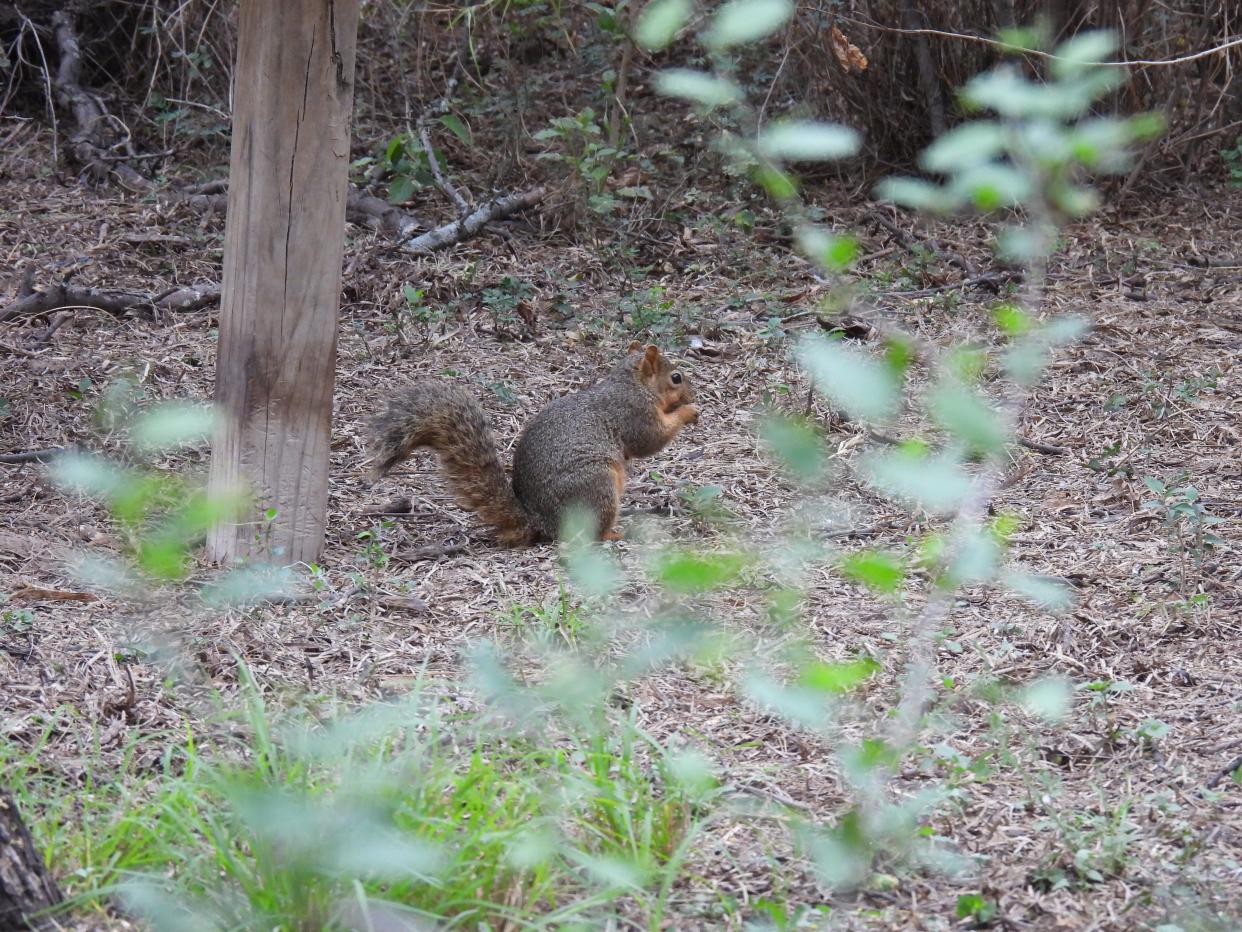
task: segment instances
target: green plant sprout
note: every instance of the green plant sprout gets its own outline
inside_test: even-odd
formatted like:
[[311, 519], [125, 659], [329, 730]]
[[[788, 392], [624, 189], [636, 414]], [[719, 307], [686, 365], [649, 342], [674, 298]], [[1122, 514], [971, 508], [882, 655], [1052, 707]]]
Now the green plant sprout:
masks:
[[[801, 834], [825, 881], [837, 887], [866, 882], [877, 856], [955, 872], [967, 866], [939, 840], [918, 830], [925, 813], [940, 801], [935, 791], [908, 801], [894, 801], [887, 788], [917, 744], [936, 699], [933, 642], [948, 620], [957, 588], [999, 582], [1047, 609], [1061, 607], [1069, 600], [1063, 586], [1005, 565], [1005, 549], [1013, 527], [988, 523], [986, 514], [1004, 473], [1004, 459], [1029, 392], [1054, 347], [1075, 339], [1084, 327], [1078, 320], [1040, 320], [1048, 259], [1062, 223], [1089, 213], [1099, 204], [1090, 176], [1126, 169], [1133, 143], [1158, 131], [1159, 121], [1150, 116], [1123, 118], [1092, 116], [1092, 105], [1121, 79], [1116, 71], [1091, 66], [1116, 46], [1109, 33], [1083, 33], [1053, 50], [1050, 81], [1033, 81], [1005, 64], [970, 81], [961, 94], [967, 110], [995, 114], [967, 121], [934, 142], [922, 155], [921, 167], [944, 180], [892, 177], [876, 190], [881, 198], [933, 214], [972, 210], [1004, 216], [995, 244], [998, 257], [1024, 267], [1023, 287], [995, 309], [995, 322], [1008, 339], [998, 398], [985, 393], [980, 377], [988, 363], [982, 356], [940, 351], [889, 327], [883, 330], [886, 353], [881, 359], [821, 337], [803, 340], [797, 356], [821, 395], [855, 421], [884, 427], [910, 404], [904, 397], [906, 368], [918, 357], [937, 375], [918, 405], [941, 439], [936, 445], [915, 441], [863, 454], [855, 472], [874, 491], [938, 518], [942, 525], [920, 544], [927, 583], [921, 608], [901, 619], [909, 654], [896, 705], [863, 743], [844, 742], [838, 722], [848, 712], [849, 666], [833, 665], [827, 674], [803, 675], [793, 687], [756, 671], [750, 679], [751, 698], [826, 736], [855, 795], [855, 806], [832, 827], [806, 823]], [[725, 111], [744, 132], [722, 131], [721, 149], [747, 170], [784, 212], [801, 251], [835, 287], [837, 304], [850, 302], [850, 290], [840, 279], [858, 253], [853, 237], [810, 221], [791, 165], [849, 157], [860, 144], [856, 133], [845, 127], [793, 117], [761, 125], [736, 78], [729, 51], [779, 30], [794, 10], [787, 0], [730, 0], [699, 34], [713, 70], [672, 69], [659, 75], [657, 88], [706, 112]], [[823, 473], [825, 453], [811, 430], [788, 423], [767, 430], [768, 445], [795, 477], [805, 482]], [[893, 593], [912, 584], [903, 560], [891, 554], [863, 551], [837, 561], [842, 573], [877, 591]], [[693, 6], [682, 0], [659, 0], [649, 6], [638, 34], [651, 49], [665, 46], [689, 23]], [[1028, 702], [1035, 713], [1056, 719], [1067, 699], [1064, 686], [1053, 682], [1030, 686]], [[1020, 37], [1027, 46], [1039, 37], [1029, 33]]]

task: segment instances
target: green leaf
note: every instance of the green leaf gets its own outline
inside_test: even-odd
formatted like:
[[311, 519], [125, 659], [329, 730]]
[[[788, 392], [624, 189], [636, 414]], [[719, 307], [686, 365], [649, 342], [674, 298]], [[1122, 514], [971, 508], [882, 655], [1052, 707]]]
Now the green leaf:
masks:
[[876, 592], [890, 594], [899, 590], [904, 580], [904, 568], [902, 562], [891, 554], [873, 550], [866, 550], [850, 554], [841, 561], [841, 571], [847, 577], [860, 582]]
[[705, 44], [713, 49], [723, 49], [756, 41], [770, 35], [780, 28], [791, 16], [794, 8], [791, 0], [730, 0], [717, 10], [709, 28], [702, 37]]
[[1011, 543], [1016, 532], [1025, 524], [1025, 520], [1021, 514], [1013, 511], [1001, 511], [987, 524], [987, 528], [999, 545], [1007, 548]]
[[636, 26], [634, 38], [638, 45], [648, 50], [654, 51], [662, 49], [671, 43], [679, 30], [683, 28], [688, 21], [693, 10], [692, 0], [653, 0], [642, 12]]
[[797, 181], [788, 173], [776, 167], [768, 165], [762, 165], [755, 168], [754, 173], [754, 178], [774, 200], [781, 202], [788, 201], [796, 195], [798, 190]]
[[738, 579], [743, 569], [751, 563], [749, 556], [739, 553], [699, 554], [688, 552], [674, 552], [665, 555], [656, 563], [655, 578], [666, 587], [676, 592], [687, 593], [704, 591], [728, 585]]
[[1057, 346], [1076, 342], [1084, 336], [1090, 328], [1088, 321], [1081, 317], [1073, 315], [1067, 315], [1053, 319], [1041, 327], [1038, 332], [1041, 338], [1050, 346]]
[[447, 128], [463, 143], [470, 146], [472, 142], [471, 134], [467, 126], [458, 117], [453, 114], [445, 114], [440, 117], [440, 122]]
[[996, 250], [999, 257], [1007, 261], [1025, 265], [1047, 254], [1052, 246], [1051, 237], [1037, 229], [1026, 227], [1010, 226], [1002, 229], [997, 237]]
[[805, 419], [780, 416], [764, 418], [760, 427], [760, 435], [768, 447], [787, 469], [802, 481], [813, 481], [822, 477], [826, 466], [826, 452], [821, 434]]
[[1156, 111], [1134, 114], [1129, 119], [1132, 139], [1141, 140], [1157, 136], [1165, 130], [1166, 120], [1162, 112]]
[[854, 260], [858, 253], [858, 242], [853, 236], [833, 234], [819, 227], [811, 226], [803, 226], [797, 229], [796, 236], [798, 245], [806, 257], [818, 263], [826, 272], [840, 272], [847, 268]]
[[812, 377], [817, 388], [852, 417], [861, 419], [882, 420], [894, 413], [898, 399], [897, 382], [891, 370], [883, 363], [839, 343], [815, 336], [804, 340], [798, 351], [799, 360]]
[[397, 205], [404, 203], [410, 199], [416, 188], [416, 182], [411, 176], [403, 175], [395, 178], [389, 185], [388, 197], [387, 199], [390, 204]]
[[1051, 73], [1058, 78], [1071, 78], [1077, 75], [1084, 69], [1108, 60], [1117, 48], [1116, 34], [1109, 30], [1092, 30], [1079, 33], [1056, 47], [1050, 66]]
[[931, 182], [909, 176], [894, 176], [882, 180], [876, 187], [874, 194], [878, 200], [892, 202], [916, 210], [937, 213], [947, 213], [956, 209], [960, 203], [960, 199], [957, 195], [942, 187]]
[[187, 555], [184, 543], [177, 539], [164, 536], [151, 536], [140, 541], [136, 555], [139, 567], [149, 575], [158, 579], [175, 580], [185, 576], [187, 565]]
[[217, 417], [210, 406], [185, 403], [165, 403], [140, 417], [133, 426], [132, 434], [136, 447], [143, 452], [152, 452], [173, 449], [201, 441], [209, 437], [217, 424]]
[[1009, 572], [1004, 575], [1004, 582], [1009, 589], [1041, 608], [1050, 611], [1063, 611], [1073, 604], [1073, 589], [1062, 581], [1048, 577], [1018, 572]]
[[1045, 28], [1026, 26], [1013, 26], [1001, 29], [997, 35], [997, 39], [1002, 43], [1006, 51], [1011, 53], [1032, 50], [1041, 50], [1046, 46], [1048, 39]]
[[1084, 185], [1056, 184], [1050, 189], [1049, 194], [1052, 201], [1061, 211], [1071, 217], [1078, 218], [1087, 216], [1097, 210], [1101, 202], [1101, 197], [1095, 189]]
[[958, 897], [956, 907], [956, 915], [960, 918], [966, 918], [973, 919], [980, 923], [988, 923], [995, 917], [998, 908], [996, 903], [977, 894], [964, 894]]
[[963, 102], [969, 107], [990, 109], [1004, 116], [1021, 119], [1043, 117], [1055, 119], [1070, 119], [1087, 111], [1104, 82], [1099, 80], [1070, 82], [1053, 84], [1038, 84], [1027, 80], [1012, 67], [1003, 66], [971, 79], [962, 92]]
[[75, 493], [97, 498], [109, 499], [139, 480], [138, 474], [124, 470], [101, 457], [77, 452], [67, 452], [51, 462], [50, 470], [53, 480], [59, 485]]
[[611, 594], [621, 582], [621, 573], [615, 559], [604, 550], [595, 539], [597, 517], [586, 508], [573, 508], [567, 513], [563, 521], [559, 536], [564, 548], [564, 560], [568, 574], [573, 584], [588, 595], [603, 597]]
[[956, 509], [972, 489], [970, 478], [953, 460], [940, 456], [931, 456], [915, 450], [899, 449], [892, 452], [871, 454], [862, 461], [863, 472], [869, 484], [881, 492], [917, 505], [933, 513], [947, 513]]
[[901, 754], [899, 750], [881, 738], [866, 738], [856, 746], [844, 749], [842, 756], [848, 768], [856, 773], [865, 773], [879, 767], [892, 767], [900, 762]]
[[1171, 731], [1171, 726], [1158, 719], [1151, 718], [1144, 721], [1135, 731], [1135, 736], [1148, 743], [1153, 744], [1164, 739]]
[[941, 136], [925, 149], [920, 157], [920, 166], [929, 171], [948, 174], [991, 160], [1003, 150], [1005, 145], [1005, 131], [1001, 125], [993, 121], [977, 120], [960, 125]]
[[960, 543], [947, 570], [948, 582], [955, 586], [978, 584], [992, 581], [996, 577], [1002, 555], [1002, 547], [995, 534], [971, 530]]
[[991, 211], [1020, 205], [1030, 197], [1033, 190], [1033, 184], [1029, 175], [1011, 165], [997, 162], [986, 162], [966, 168], [956, 174], [949, 186], [949, 191], [962, 200], [968, 200], [980, 211]]
[[975, 451], [991, 455], [1002, 453], [1007, 437], [1007, 433], [996, 412], [975, 392], [956, 379], [948, 378], [941, 380], [930, 396], [930, 410], [937, 423]]
[[769, 158], [793, 161], [836, 160], [853, 154], [859, 149], [860, 135], [853, 129], [835, 124], [805, 120], [783, 120], [772, 125], [761, 133], [758, 141], [759, 151]]
[[1081, 121], [1074, 126], [1068, 137], [1069, 151], [1077, 160], [1088, 167], [1115, 167], [1118, 162], [1125, 163], [1117, 157], [1124, 155], [1132, 138], [1130, 120], [1114, 117], [1101, 117]]
[[206, 604], [217, 609], [250, 605], [269, 599], [294, 594], [296, 590], [294, 577], [291, 568], [260, 565], [251, 565], [237, 568], [214, 580], [201, 591], [200, 596]]
[[1030, 331], [1034, 325], [1029, 316], [1016, 304], [1012, 302], [1002, 302], [993, 308], [992, 315], [995, 322], [1006, 335], [1012, 337], [1022, 336]]
[[695, 798], [703, 799], [720, 784], [716, 766], [712, 760], [700, 752], [691, 749], [687, 749], [676, 753], [669, 754], [664, 763], [664, 769], [670, 782], [681, 791]]
[[911, 363], [915, 360], [917, 353], [913, 342], [907, 335], [899, 333], [891, 333], [884, 338], [884, 358], [885, 364], [896, 380], [900, 379]]
[[1004, 367], [1008, 375], [1020, 384], [1031, 385], [1037, 380], [1048, 360], [1052, 347], [1077, 340], [1090, 328], [1082, 318], [1070, 316], [1055, 319], [1035, 329], [1013, 345], [1005, 355]]
[[768, 708], [789, 721], [808, 728], [816, 729], [822, 727], [826, 720], [826, 711], [822, 693], [806, 687], [793, 688], [776, 681], [769, 676], [756, 674], [748, 677], [744, 683], [745, 694], [759, 706]]
[[830, 663], [816, 661], [808, 664], [802, 668], [799, 678], [800, 684], [816, 691], [837, 694], [843, 694], [860, 685], [881, 669], [880, 664], [870, 656], [863, 656], [850, 661]]
[[1026, 688], [1019, 694], [1019, 701], [1025, 710], [1052, 723], [1063, 718], [1069, 709], [1072, 693], [1070, 684], [1062, 678], [1050, 677], [1037, 681]]
[[741, 89], [731, 80], [693, 69], [676, 68], [663, 71], [657, 74], [655, 80], [656, 90], [663, 94], [690, 100], [710, 109], [735, 103], [742, 99]]

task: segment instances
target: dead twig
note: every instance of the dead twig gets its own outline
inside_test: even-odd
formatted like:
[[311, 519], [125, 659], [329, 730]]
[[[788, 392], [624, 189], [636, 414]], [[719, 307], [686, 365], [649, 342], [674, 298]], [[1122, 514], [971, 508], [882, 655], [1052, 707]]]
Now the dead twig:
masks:
[[1213, 776], [1205, 785], [1205, 789], [1212, 790], [1222, 781], [1234, 773], [1242, 768], [1242, 756], [1241, 754]]
[[94, 309], [101, 310], [118, 317], [149, 302], [146, 296], [127, 293], [109, 293], [97, 289], [71, 286], [61, 282], [43, 291], [37, 290], [0, 311], [0, 323], [12, 320], [40, 316], [56, 310], [77, 309]]
[[1058, 456], [1067, 454], [1068, 450], [1062, 447], [1035, 441], [1023, 436], [1017, 436], [1017, 443], [1024, 448], [1047, 455]]
[[[418, 217], [371, 194], [361, 187], [351, 184], [347, 192], [346, 221], [403, 239], [416, 235], [418, 231], [426, 228], [426, 224]], [[152, 182], [133, 171], [119, 173], [123, 184], [141, 193], [152, 195], [161, 203], [186, 205], [195, 212], [206, 215], [227, 213], [228, 179], [217, 179], [179, 189], [161, 190]]]
[[414, 255], [424, 255], [467, 239], [476, 234], [492, 221], [503, 219], [522, 210], [530, 208], [541, 201], [547, 193], [543, 187], [537, 187], [527, 191], [496, 198], [463, 217], [407, 241], [402, 247], [405, 252]]
[[1010, 283], [1020, 276], [1015, 272], [993, 272], [974, 275], [961, 281], [912, 291], [891, 291], [875, 292], [879, 296], [913, 298], [926, 297], [957, 289], [965, 289], [977, 287], [982, 287], [996, 294], [1001, 285]]
[[394, 557], [402, 562], [411, 563], [429, 560], [437, 560], [441, 558], [466, 552], [468, 548], [466, 542], [448, 542], [441, 544], [434, 544], [397, 552]]
[[457, 207], [460, 215], [464, 216], [470, 213], [470, 206], [456, 188], [443, 173], [430, 138], [430, 131], [427, 124], [426, 115], [419, 120], [417, 130], [419, 140], [427, 156], [430, 169], [438, 187], [450, 198]]
[[[131, 312], [145, 311], [149, 317], [155, 310], [186, 312], [200, 309], [219, 300], [221, 291], [218, 285], [208, 284], [175, 288], [156, 296], [122, 292], [110, 292], [93, 288], [70, 286], [64, 282], [42, 291], [33, 291], [0, 311], [0, 322], [41, 316], [59, 310], [96, 309], [119, 317]], [[64, 322], [60, 320], [40, 338], [45, 343]]]
[[913, 255], [918, 255], [918, 248], [923, 247], [960, 269], [969, 277], [987, 278], [987, 275], [981, 276], [970, 262], [957, 252], [944, 249], [935, 241], [921, 240], [898, 226], [879, 212], [871, 214], [871, 218], [880, 226], [890, 233], [901, 247]]
[[33, 463], [48, 463], [69, 451], [63, 447], [57, 447], [40, 450], [27, 451], [18, 453], [0, 454], [0, 464], [6, 464], [11, 465]]

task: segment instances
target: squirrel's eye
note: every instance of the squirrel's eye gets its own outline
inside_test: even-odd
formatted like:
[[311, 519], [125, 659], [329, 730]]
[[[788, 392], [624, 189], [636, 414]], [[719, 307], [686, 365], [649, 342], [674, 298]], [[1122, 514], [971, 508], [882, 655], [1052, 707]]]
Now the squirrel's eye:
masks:
[[677, 385], [682, 383], [682, 375], [678, 372], [673, 372], [670, 376], [670, 380], [672, 384]]

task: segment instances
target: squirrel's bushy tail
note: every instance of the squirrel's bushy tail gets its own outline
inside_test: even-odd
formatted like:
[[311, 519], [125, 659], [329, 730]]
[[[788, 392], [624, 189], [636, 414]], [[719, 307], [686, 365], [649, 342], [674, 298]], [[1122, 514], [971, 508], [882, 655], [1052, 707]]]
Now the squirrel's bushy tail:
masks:
[[373, 456], [372, 481], [378, 479], [420, 447], [429, 447], [437, 451], [459, 504], [476, 513], [488, 524], [496, 528], [502, 541], [513, 545], [531, 542], [535, 536], [532, 524], [517, 500], [500, 461], [487, 418], [477, 400], [455, 385], [436, 382], [417, 382], [404, 389], [372, 423], [371, 448]]

